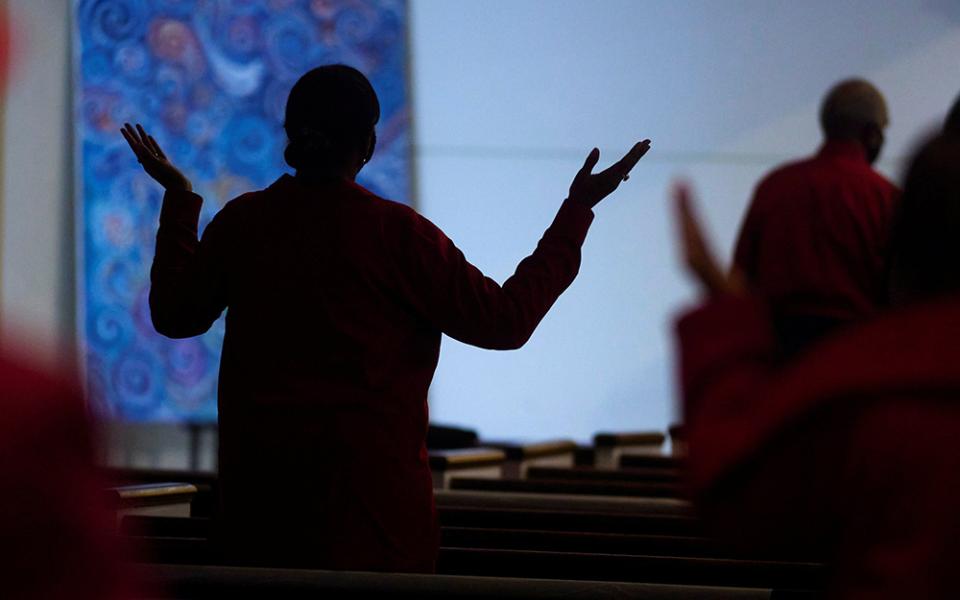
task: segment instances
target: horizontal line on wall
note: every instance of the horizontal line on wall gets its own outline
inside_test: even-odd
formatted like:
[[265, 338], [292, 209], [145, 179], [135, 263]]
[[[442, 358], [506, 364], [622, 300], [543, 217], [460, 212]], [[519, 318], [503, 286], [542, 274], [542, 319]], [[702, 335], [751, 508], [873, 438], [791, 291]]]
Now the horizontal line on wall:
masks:
[[[562, 160], [584, 160], [589, 149], [549, 148], [531, 148], [500, 146], [438, 145], [413, 146], [416, 156], [435, 157], [485, 159]], [[654, 147], [650, 154], [643, 158], [643, 162], [668, 163], [747, 165], [767, 166], [801, 158], [805, 154], [714, 152], [692, 151], [659, 151]], [[892, 167], [900, 167], [905, 159], [901, 157], [893, 157], [880, 160], [877, 166]], [[600, 148], [603, 157], [608, 157], [610, 153], [623, 151]]]

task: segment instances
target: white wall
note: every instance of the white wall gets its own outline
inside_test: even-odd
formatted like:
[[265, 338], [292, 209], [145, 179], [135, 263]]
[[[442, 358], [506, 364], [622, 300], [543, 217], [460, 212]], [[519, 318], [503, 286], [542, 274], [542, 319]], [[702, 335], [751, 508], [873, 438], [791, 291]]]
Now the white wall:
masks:
[[581, 273], [523, 350], [509, 353], [486, 352], [446, 340], [432, 392], [433, 415], [439, 420], [478, 426], [485, 435], [535, 437], [562, 434], [585, 438], [598, 429], [661, 428], [673, 417], [671, 327], [673, 313], [692, 295], [675, 262], [667, 189], [674, 176], [694, 178], [718, 247], [728, 252], [754, 181], [777, 162], [813, 152], [819, 143], [816, 113], [820, 97], [833, 82], [853, 74], [871, 78], [888, 96], [892, 118], [884, 170], [892, 174], [916, 135], [940, 119], [960, 87], [960, 3], [951, 0], [737, 1], [421, 0], [413, 4], [412, 31], [421, 210], [442, 227], [480, 268], [502, 281], [535, 245], [590, 147], [599, 145], [605, 165], [637, 140], [650, 136], [654, 145], [627, 183], [600, 207], [586, 245]]
[[32, 349], [42, 361], [68, 360], [74, 347], [74, 246], [72, 214], [72, 128], [70, 124], [70, 86], [68, 60], [70, 37], [69, 0], [10, 0], [8, 4], [11, 15], [16, 58], [6, 100], [3, 128], [2, 227], [0, 299], [0, 322], [4, 338], [17, 340], [18, 345]]
[[[601, 147], [603, 165], [643, 136], [653, 138], [653, 148], [626, 185], [598, 208], [579, 277], [522, 350], [506, 353], [480, 351], [446, 339], [431, 399], [435, 419], [479, 427], [485, 436], [588, 436], [596, 430], [662, 427], [672, 418], [671, 315], [692, 295], [676, 264], [666, 195], [669, 182], [680, 174], [696, 180], [717, 246], [727, 252], [754, 181], [777, 162], [814, 151], [818, 143], [815, 115], [820, 96], [836, 79], [855, 74], [870, 78], [887, 93], [893, 119], [883, 169], [892, 174], [918, 133], [938, 122], [960, 87], [960, 3], [950, 0], [747, 1], [411, 0], [411, 50], [419, 205], [485, 272], [502, 281], [534, 246], [591, 146]], [[23, 46], [7, 104], [4, 128], [2, 278], [0, 293], [4, 329], [31, 330], [31, 337], [69, 348], [73, 340], [73, 255], [68, 72], [69, 0], [10, 0]]]

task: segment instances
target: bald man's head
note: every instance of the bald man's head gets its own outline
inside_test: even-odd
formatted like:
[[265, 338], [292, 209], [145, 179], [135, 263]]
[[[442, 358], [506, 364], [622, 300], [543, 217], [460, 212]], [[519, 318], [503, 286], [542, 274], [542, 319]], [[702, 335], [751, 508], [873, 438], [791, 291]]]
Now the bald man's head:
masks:
[[826, 138], [830, 140], [852, 140], [860, 142], [863, 146], [871, 163], [878, 157], [884, 141], [883, 132], [889, 122], [886, 102], [877, 88], [867, 81], [860, 79], [849, 79], [836, 84], [826, 96], [821, 107], [820, 120]]

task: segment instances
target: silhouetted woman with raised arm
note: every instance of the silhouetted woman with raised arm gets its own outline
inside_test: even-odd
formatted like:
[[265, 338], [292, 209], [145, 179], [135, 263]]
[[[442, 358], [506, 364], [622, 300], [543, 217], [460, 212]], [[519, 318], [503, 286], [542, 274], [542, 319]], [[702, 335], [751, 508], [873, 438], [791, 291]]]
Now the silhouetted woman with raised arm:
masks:
[[285, 128], [289, 141], [284, 157], [297, 175], [284, 175], [267, 189], [246, 194], [226, 204], [197, 240], [197, 226], [202, 200], [144, 129], [125, 126], [123, 133], [146, 171], [166, 188], [151, 275], [150, 308], [157, 331], [174, 338], [200, 335], [228, 308], [219, 382], [219, 469], [222, 534], [227, 550], [256, 562], [340, 569], [426, 572], [433, 571], [439, 538], [425, 438], [428, 420], [427, 392], [437, 363], [442, 333], [483, 348], [510, 349], [522, 346], [559, 295], [578, 274], [581, 246], [593, 217], [592, 207], [615, 189], [650, 146], [643, 141], [609, 169], [592, 175], [600, 153], [594, 149], [571, 185], [569, 194], [535, 250], [502, 286], [481, 274], [438, 228], [407, 206], [377, 197], [353, 181], [374, 152], [379, 105], [374, 89], [359, 70], [332, 64], [309, 71], [294, 85], [287, 103]]

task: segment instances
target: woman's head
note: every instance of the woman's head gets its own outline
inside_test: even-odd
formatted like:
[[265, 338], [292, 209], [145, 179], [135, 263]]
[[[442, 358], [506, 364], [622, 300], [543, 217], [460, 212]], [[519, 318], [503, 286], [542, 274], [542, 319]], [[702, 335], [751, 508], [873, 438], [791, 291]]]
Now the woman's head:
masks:
[[960, 293], [960, 136], [941, 134], [925, 144], [914, 157], [907, 173], [893, 236], [891, 280], [891, 299], [896, 303], [920, 300], [951, 293]]
[[380, 116], [379, 100], [368, 79], [359, 71], [349, 66], [336, 64], [318, 67], [303, 75], [292, 88], [287, 102], [284, 128], [289, 140], [284, 156], [287, 163], [297, 171], [332, 173], [350, 172], [353, 176], [371, 156], [375, 142], [375, 126]]

